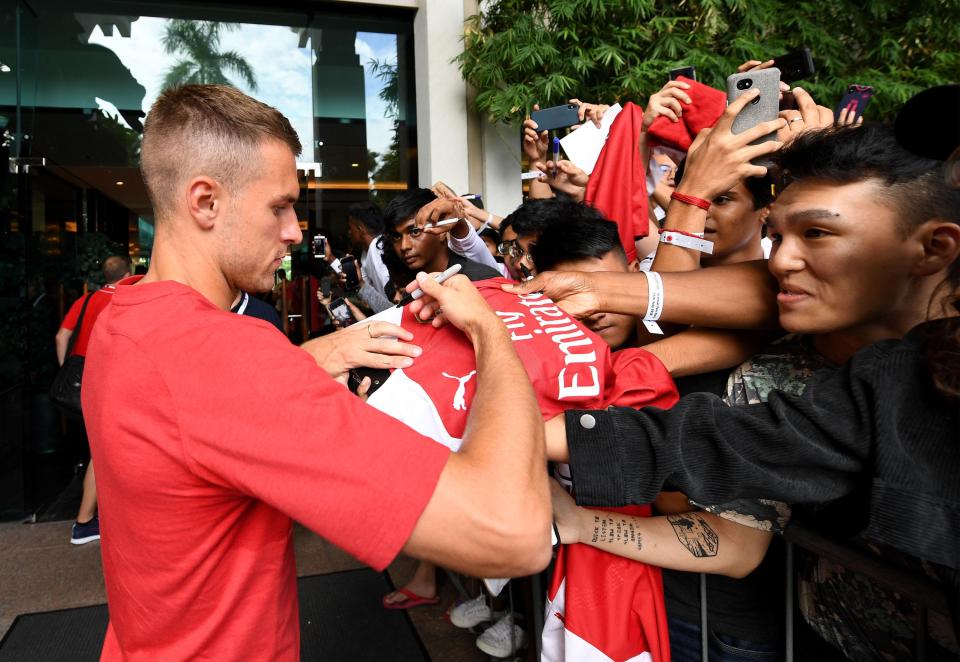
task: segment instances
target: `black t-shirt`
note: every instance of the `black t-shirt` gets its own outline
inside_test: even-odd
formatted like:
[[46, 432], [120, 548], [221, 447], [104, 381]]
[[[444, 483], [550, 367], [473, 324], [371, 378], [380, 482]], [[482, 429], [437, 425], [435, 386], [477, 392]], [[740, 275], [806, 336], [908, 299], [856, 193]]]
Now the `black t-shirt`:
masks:
[[501, 273], [489, 266], [470, 260], [449, 250], [448, 266], [455, 264], [461, 264], [461, 269], [459, 273], [465, 276], [472, 281], [487, 280], [485, 279], [502, 277]]
[[[741, 580], [714, 574], [706, 574], [708, 618], [708, 627], [713, 631], [755, 643], [776, 644], [782, 640], [784, 629], [785, 576], [784, 571], [784, 543], [778, 535], [772, 540], [766, 557], [754, 571]], [[668, 617], [699, 624], [700, 620], [700, 581], [698, 573], [664, 569], [662, 573]], [[722, 396], [730, 373], [729, 369], [675, 379], [681, 397], [694, 392], [706, 392]]]

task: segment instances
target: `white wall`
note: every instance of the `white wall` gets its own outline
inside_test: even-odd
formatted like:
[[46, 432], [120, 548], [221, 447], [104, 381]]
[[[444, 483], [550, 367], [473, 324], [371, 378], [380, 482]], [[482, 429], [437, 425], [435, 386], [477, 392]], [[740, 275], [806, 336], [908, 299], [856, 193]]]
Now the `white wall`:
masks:
[[[522, 202], [519, 126], [492, 125], [467, 106], [467, 87], [453, 59], [463, 51], [462, 37], [465, 16], [476, 11], [476, 0], [339, 0], [347, 2], [417, 8], [414, 25], [419, 184], [427, 188], [440, 179], [458, 193], [473, 192], [482, 194], [487, 208], [503, 216]], [[476, 170], [480, 171], [482, 189], [476, 190]], [[473, 187], [470, 178], [471, 163], [474, 169]], [[468, 132], [468, 122], [473, 122], [475, 129]], [[475, 138], [479, 124], [479, 141]]]
[[483, 151], [482, 157], [483, 169], [485, 208], [504, 217], [522, 203], [522, 194], [520, 156], [519, 125], [491, 124], [484, 119], [482, 123]]
[[419, 181], [421, 186], [426, 187], [441, 179], [457, 192], [467, 192], [469, 185], [467, 126], [466, 87], [456, 65], [451, 61], [463, 50], [460, 38], [463, 28], [464, 16], [462, 3], [454, 0], [421, 0], [414, 22], [414, 32]]

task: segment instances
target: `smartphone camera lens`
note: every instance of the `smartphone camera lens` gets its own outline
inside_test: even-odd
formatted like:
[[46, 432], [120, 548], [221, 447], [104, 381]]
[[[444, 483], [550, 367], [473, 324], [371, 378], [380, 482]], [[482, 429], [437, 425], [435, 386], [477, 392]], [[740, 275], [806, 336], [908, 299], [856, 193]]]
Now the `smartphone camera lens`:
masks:
[[746, 90], [752, 87], [752, 79], [742, 79], [737, 82], [736, 86], [738, 90]]

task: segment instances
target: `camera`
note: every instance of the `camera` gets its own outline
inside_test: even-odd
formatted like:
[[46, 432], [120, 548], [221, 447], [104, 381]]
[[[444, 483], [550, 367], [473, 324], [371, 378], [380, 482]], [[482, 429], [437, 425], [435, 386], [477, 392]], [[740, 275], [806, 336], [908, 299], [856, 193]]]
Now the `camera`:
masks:
[[746, 90], [752, 87], [753, 83], [752, 79], [746, 78], [737, 81], [736, 86], [738, 90]]
[[319, 234], [313, 237], [312, 243], [313, 257], [319, 259], [324, 259], [326, 252], [326, 237]]

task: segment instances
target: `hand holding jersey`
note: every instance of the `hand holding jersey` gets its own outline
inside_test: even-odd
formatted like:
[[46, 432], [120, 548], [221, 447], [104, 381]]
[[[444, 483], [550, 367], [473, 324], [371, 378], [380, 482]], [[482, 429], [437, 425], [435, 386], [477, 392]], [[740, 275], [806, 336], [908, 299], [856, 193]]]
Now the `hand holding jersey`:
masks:
[[311, 355], [320, 367], [333, 378], [345, 384], [349, 369], [359, 367], [384, 368], [401, 368], [411, 365], [414, 358], [420, 355], [421, 347], [404, 342], [412, 339], [412, 334], [398, 326], [387, 323], [354, 325], [303, 343], [300, 347]]

